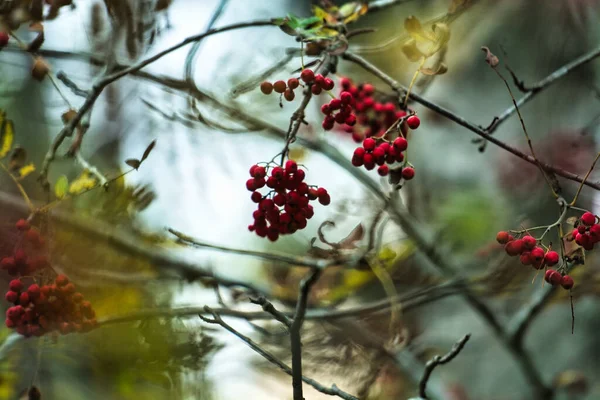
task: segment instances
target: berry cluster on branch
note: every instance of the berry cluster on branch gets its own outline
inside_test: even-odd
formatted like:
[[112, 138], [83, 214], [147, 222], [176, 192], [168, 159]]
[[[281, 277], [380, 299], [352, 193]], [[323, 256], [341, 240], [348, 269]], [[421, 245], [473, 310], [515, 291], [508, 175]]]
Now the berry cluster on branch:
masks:
[[[266, 237], [272, 241], [276, 241], [280, 235], [291, 234], [307, 226], [307, 220], [313, 217], [314, 211], [310, 201], [318, 200], [321, 205], [329, 205], [331, 200], [326, 189], [309, 185], [304, 182], [305, 174], [304, 170], [300, 169], [295, 161], [289, 159], [284, 166], [265, 166], [253, 165], [249, 171], [252, 178], [246, 181], [246, 188], [252, 192], [251, 197], [252, 201], [257, 204], [257, 208], [253, 213], [254, 223], [248, 226], [249, 231], [254, 232], [261, 237]], [[266, 186], [271, 190], [265, 195], [258, 191]]]
[[[36, 228], [31, 227], [28, 221], [22, 219], [17, 222], [15, 226], [17, 230], [21, 232], [19, 248], [15, 250], [13, 256], [5, 257], [0, 261], [0, 265], [10, 275], [15, 277], [9, 284], [9, 288], [5, 295], [5, 299], [14, 305], [7, 309], [5, 324], [8, 328], [14, 329], [20, 334], [26, 337], [39, 336], [55, 331], [65, 334], [73, 332], [87, 332], [96, 326], [95, 312], [92, 307], [90, 302], [85, 300], [83, 295], [76, 291], [75, 285], [64, 275], [57, 275], [52, 282], [40, 285], [36, 281], [35, 274], [41, 270], [49, 269], [50, 265], [45, 255], [37, 254], [31, 254], [43, 249], [45, 243], [44, 239]], [[25, 281], [33, 281], [26, 287]]]
[[270, 95], [273, 91], [283, 96], [289, 103], [295, 99], [295, 89], [301, 86], [300, 80], [301, 81], [307, 84], [311, 84], [311, 90], [313, 94], [318, 95], [324, 90], [328, 91], [333, 89], [335, 85], [334, 81], [332, 79], [325, 77], [321, 74], [316, 74], [309, 68], [302, 70], [299, 78], [293, 77], [289, 78], [287, 82], [283, 80], [278, 80], [272, 83], [268, 81], [262, 82], [260, 86], [261, 92], [266, 95]]

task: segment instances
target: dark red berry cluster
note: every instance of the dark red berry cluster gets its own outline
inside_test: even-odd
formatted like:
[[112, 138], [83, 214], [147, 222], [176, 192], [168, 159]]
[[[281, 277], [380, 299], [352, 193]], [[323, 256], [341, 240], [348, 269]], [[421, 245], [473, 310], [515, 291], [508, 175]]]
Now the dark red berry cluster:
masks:
[[1, 31], [0, 32], [0, 47], [5, 47], [8, 43], [10, 38], [7, 32]]
[[0, 268], [6, 271], [11, 276], [24, 276], [31, 275], [49, 265], [47, 257], [41, 252], [45, 245], [45, 241], [38, 230], [33, 228], [26, 220], [22, 219], [16, 223], [16, 229], [22, 233], [22, 239], [19, 246], [15, 249], [12, 256], [3, 257], [0, 261]]
[[284, 80], [278, 80], [273, 83], [266, 81], [260, 84], [260, 88], [263, 94], [269, 95], [274, 91], [277, 93], [282, 94], [287, 101], [293, 101], [295, 97], [294, 90], [300, 86], [300, 80], [307, 84], [311, 84], [311, 90], [313, 94], [318, 95], [324, 90], [331, 90], [334, 88], [335, 84], [333, 80], [325, 77], [321, 74], [316, 74], [310, 69], [304, 69], [301, 73], [299, 78], [292, 77], [287, 80], [287, 84]]
[[332, 99], [328, 104], [324, 104], [321, 108], [322, 113], [325, 115], [322, 125], [323, 129], [328, 130], [333, 129], [335, 123], [341, 124], [345, 124], [345, 126], [355, 126], [357, 119], [353, 112], [352, 104], [354, 103], [354, 99], [351, 93], [347, 91], [341, 91], [339, 98]]
[[[355, 123], [351, 124], [346, 123], [343, 127], [344, 131], [351, 134], [355, 142], [359, 143], [366, 138], [373, 137], [380, 137], [399, 119], [407, 115], [406, 111], [401, 109], [398, 105], [377, 94], [373, 85], [368, 83], [356, 85], [348, 78], [342, 78], [340, 82], [343, 91], [350, 94], [352, 97], [350, 104], [352, 111], [356, 118]], [[408, 132], [408, 126], [412, 129], [418, 128], [420, 121], [418, 117], [414, 116], [410, 116], [399, 126], [405, 136]]]
[[[0, 261], [0, 265], [12, 276], [17, 277], [9, 283], [9, 288], [5, 295], [5, 299], [14, 305], [6, 311], [6, 326], [27, 337], [34, 336], [40, 336], [48, 332], [57, 331], [63, 334], [88, 331], [96, 325], [95, 314], [90, 303], [84, 300], [83, 294], [77, 292], [74, 284], [64, 275], [58, 275], [51, 284], [41, 284], [35, 283], [34, 275], [41, 270], [50, 267], [47, 257], [39, 252], [43, 249], [45, 240], [38, 230], [30, 225], [28, 221], [22, 219], [16, 222], [15, 228], [21, 232], [17, 249], [12, 256], [5, 257]], [[33, 281], [27, 287], [24, 283], [27, 279]]]
[[537, 245], [538, 241], [532, 236], [528, 234], [516, 239], [506, 231], [502, 231], [497, 233], [496, 240], [504, 246], [506, 253], [510, 256], [520, 256], [520, 262], [524, 265], [530, 265], [536, 269], [541, 269], [545, 266], [552, 266], [558, 264], [560, 258], [558, 253], [552, 250], [546, 251], [541, 247]]
[[[363, 166], [368, 170], [374, 169], [375, 165], [379, 165], [378, 170], [379, 175], [384, 176], [388, 175], [390, 170], [388, 164], [392, 164], [396, 162], [404, 162], [404, 152], [408, 146], [408, 141], [403, 137], [397, 137], [391, 143], [382, 138], [375, 139], [373, 138], [366, 138], [363, 142], [362, 146], [355, 149], [352, 159], [352, 164], [357, 167]], [[402, 177], [406, 180], [412, 179], [416, 173], [413, 167], [404, 167], [401, 172]]]
[[25, 290], [22, 278], [12, 280], [9, 285], [9, 290], [5, 296], [6, 300], [14, 305], [7, 310], [5, 323], [8, 328], [15, 329], [18, 333], [27, 337], [38, 336], [54, 331], [58, 331], [62, 334], [67, 334], [73, 332], [86, 332], [94, 328], [96, 324], [95, 313], [89, 301], [85, 301], [83, 295], [76, 291], [75, 285], [69, 281], [65, 275], [58, 275], [53, 284], [49, 284], [40, 286], [34, 282]]
[[585, 212], [581, 217], [572, 233], [572, 237], [578, 245], [589, 251], [593, 249], [596, 243], [600, 242], [600, 224], [596, 223], [597, 219], [593, 213], [589, 212]]
[[[291, 234], [307, 226], [307, 222], [315, 213], [309, 201], [317, 200], [323, 205], [329, 205], [331, 200], [326, 188], [312, 187], [304, 182], [305, 174], [304, 170], [300, 169], [295, 161], [289, 159], [283, 168], [281, 166], [265, 167], [254, 165], [250, 168], [250, 178], [246, 183], [247, 189], [252, 192], [251, 197], [252, 201], [258, 204], [258, 208], [253, 213], [254, 223], [248, 226], [249, 230], [261, 237], [267, 237], [272, 241], [276, 241], [280, 235]], [[264, 197], [258, 190], [266, 186], [271, 189]]]

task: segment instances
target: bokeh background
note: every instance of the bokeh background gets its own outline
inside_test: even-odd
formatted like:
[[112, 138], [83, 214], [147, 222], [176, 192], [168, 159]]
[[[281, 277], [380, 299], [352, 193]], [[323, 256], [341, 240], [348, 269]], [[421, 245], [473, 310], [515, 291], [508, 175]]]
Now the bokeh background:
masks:
[[[340, 240], [361, 222], [366, 228], [380, 209], [372, 195], [354, 176], [323, 155], [294, 145], [292, 154], [306, 166], [310, 183], [328, 188], [333, 204], [320, 207], [306, 229], [272, 243], [247, 232], [254, 206], [244, 185], [249, 165], [270, 159], [281, 150], [283, 141], [262, 129], [250, 129], [230, 110], [238, 110], [284, 131], [299, 100], [280, 108], [276, 100], [255, 90], [238, 89], [286, 56], [286, 50], [300, 47], [294, 38], [271, 26], [233, 31], [212, 36], [198, 45], [193, 63], [186, 63], [190, 45], [144, 68], [145, 75], [129, 76], [107, 87], [94, 108], [81, 155], [110, 177], [128, 169], [123, 160], [139, 156], [153, 139], [158, 143], [143, 167], [114, 183], [108, 192], [93, 191], [61, 204], [50, 223], [51, 260], [57, 270], [67, 273], [93, 303], [100, 319], [116, 317], [140, 310], [218, 305], [214, 289], [179, 278], [160, 262], [133, 254], [92, 231], [117, 232], [159, 253], [188, 262], [223, 277], [246, 281], [263, 290], [281, 308], [293, 305], [297, 281], [305, 271], [248, 257], [173, 245], [164, 229], [168, 226], [204, 241], [238, 248], [305, 255], [321, 222], [332, 219], [337, 225], [326, 232], [332, 240]], [[14, 399], [33, 382], [47, 399], [291, 399], [291, 380], [254, 354], [243, 342], [217, 327], [205, 325], [194, 315], [172, 318], [167, 316], [124, 323], [107, 324], [88, 334], [20, 340], [1, 327], [0, 399]], [[509, 258], [493, 243], [497, 230], [551, 224], [558, 216], [557, 206], [538, 170], [490, 144], [480, 153], [471, 132], [414, 103], [423, 125], [411, 138], [411, 158], [418, 176], [400, 191], [412, 216], [461, 267], [457, 273], [471, 280], [502, 323], [506, 323], [541, 289], [541, 277]], [[531, 389], [514, 361], [477, 313], [453, 295], [397, 314], [393, 330], [402, 343], [400, 363], [382, 357], [377, 347], [389, 341], [390, 310], [367, 317], [308, 322], [304, 329], [305, 374], [325, 383], [334, 382], [340, 387], [369, 399], [396, 399], [414, 396], [422, 364], [434, 354], [446, 352], [465, 332], [473, 335], [463, 352], [449, 365], [436, 369], [429, 386], [433, 399], [531, 399]], [[480, 46], [487, 46], [526, 83], [533, 83], [599, 45], [599, 0], [475, 0], [451, 25], [451, 40], [442, 57], [449, 69], [445, 75], [418, 80], [413, 91], [484, 127], [513, 104], [504, 84], [484, 61]], [[78, 0], [73, 8], [64, 7], [57, 19], [45, 23], [44, 55], [54, 72], [62, 71], [82, 88], [89, 88], [102, 70], [89, 59], [105, 60], [107, 49], [113, 48], [117, 64], [128, 65], [204, 30], [222, 1], [174, 0], [166, 11], [152, 12], [156, 4], [147, 0], [128, 1], [145, 36], [133, 53], [127, 48], [127, 33], [113, 31], [102, 2]], [[524, 347], [547, 386], [556, 385], [558, 399], [600, 399], [598, 264], [593, 252], [586, 255], [585, 265], [574, 271], [575, 332], [571, 335], [571, 311], [568, 293], [560, 290], [530, 327]], [[569, 74], [521, 108], [524, 120], [539, 158], [577, 174], [585, 174], [597, 152], [600, 91], [597, 86], [598, 61], [592, 61]], [[48, 80], [41, 83], [30, 79], [31, 58], [11, 46], [0, 53], [0, 106], [14, 122], [17, 140], [37, 167], [61, 126], [65, 103]], [[401, 53], [404, 19], [413, 14], [423, 22], [447, 13], [449, 0], [412, 0], [362, 17], [354, 27], [377, 29], [352, 40], [349, 47], [407, 86], [417, 66]], [[398, 255], [388, 267], [397, 294], [444, 282], [398, 226], [386, 222], [379, 241]], [[334, 269], [322, 278], [315, 305], [355, 306], [388, 295], [372, 273]], [[214, 26], [287, 15], [310, 16], [311, 1], [281, 0], [229, 0]], [[301, 137], [325, 139], [349, 158], [356, 144], [344, 133], [321, 131], [318, 108], [330, 99], [323, 93], [309, 105]], [[2, 241], [11, 243], [13, 222], [27, 214], [8, 176], [0, 175]], [[260, 323], [271, 335], [242, 320], [227, 321], [288, 361], [287, 342], [276, 323]], [[517, 148], [528, 149], [516, 114], [493, 134]], [[388, 92], [384, 84], [347, 61], [340, 61], [337, 73]], [[50, 172], [51, 183], [63, 175], [75, 180], [82, 168], [69, 159], [57, 159]], [[245, 310], [259, 310], [227, 289], [221, 291], [226, 304]], [[301, 66], [294, 56], [269, 79], [285, 79]], [[578, 206], [597, 211], [597, 193], [585, 187]], [[190, 101], [194, 94], [171, 83], [185, 81], [187, 75], [204, 95]], [[45, 200], [34, 177], [23, 182], [33, 199]], [[76, 108], [83, 100], [63, 86], [63, 93]], [[561, 181], [567, 199], [578, 186]], [[306, 399], [326, 398], [307, 387]], [[387, 184], [372, 172], [374, 182], [385, 189]], [[31, 35], [24, 26], [18, 35]]]

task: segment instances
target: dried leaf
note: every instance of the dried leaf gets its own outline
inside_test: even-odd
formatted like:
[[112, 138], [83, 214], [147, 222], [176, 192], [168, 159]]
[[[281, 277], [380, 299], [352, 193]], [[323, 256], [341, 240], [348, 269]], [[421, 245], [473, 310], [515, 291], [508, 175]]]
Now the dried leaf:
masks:
[[153, 140], [148, 146], [144, 152], [142, 158], [141, 157], [140, 163], [144, 161], [149, 155], [155, 146], [156, 142], [156, 140]]
[[492, 68], [496, 68], [499, 63], [499, 61], [498, 57], [493, 54], [488, 47], [484, 46], [483, 45], [480, 49], [486, 53], [485, 60]]
[[355, 21], [361, 16], [367, 13], [368, 9], [368, 4], [364, 2], [360, 2], [356, 1], [357, 2], [353, 2], [347, 3], [341, 6], [338, 13], [343, 20], [344, 24], [347, 24]]
[[448, 25], [443, 23], [437, 23], [432, 26], [433, 38], [433, 42], [432, 46], [428, 49], [428, 57], [436, 53], [444, 47], [446, 46], [449, 41], [450, 37], [450, 29]]
[[49, 66], [42, 57], [36, 57], [32, 68], [31, 74], [33, 78], [39, 81], [43, 80], [50, 70]]
[[0, 134], [0, 158], [3, 158], [9, 153], [13, 143], [14, 137], [14, 126], [12, 120], [7, 120], [3, 118], [1, 123]]
[[448, 12], [449, 14], [453, 14], [460, 10], [461, 9], [468, 6], [471, 1], [472, 0], [452, 0], [452, 1], [449, 7]]
[[127, 159], [125, 162], [126, 164], [130, 166], [136, 170], [138, 170], [141, 164], [141, 163], [139, 160], [135, 159]]
[[77, 111], [74, 109], [70, 109], [68, 110], [62, 114], [61, 118], [63, 122], [65, 125], [69, 123], [77, 114]]
[[25, 149], [21, 147], [15, 147], [10, 157], [9, 164], [9, 169], [12, 171], [16, 171], [23, 167], [25, 163], [27, 157], [27, 153]]
[[364, 229], [362, 224], [358, 224], [348, 235], [348, 236], [343, 239], [339, 242], [339, 249], [356, 249], [357, 247], [356, 241], [357, 242], [363, 239], [364, 235]]
[[58, 199], [61, 199], [65, 197], [68, 191], [69, 185], [68, 179], [65, 175], [61, 175], [57, 181], [54, 187], [54, 191], [55, 195]]
[[29, 52], [36, 52], [40, 49], [44, 42], [45, 38], [44, 32], [43, 30], [39, 32], [38, 33], [34, 40], [28, 45], [27, 50]]
[[424, 56], [424, 55], [418, 48], [415, 39], [411, 39], [405, 43], [402, 47], [402, 51], [407, 58], [412, 62], [416, 62], [421, 60]]
[[19, 178], [23, 179], [24, 178], [29, 175], [36, 170], [35, 165], [32, 163], [30, 163], [24, 166], [19, 169]]
[[437, 67], [436, 69], [428, 68], [421, 68], [420, 71], [423, 75], [427, 75], [431, 76], [436, 75], [441, 75], [447, 72], [448, 69], [445, 63], [440, 63]]

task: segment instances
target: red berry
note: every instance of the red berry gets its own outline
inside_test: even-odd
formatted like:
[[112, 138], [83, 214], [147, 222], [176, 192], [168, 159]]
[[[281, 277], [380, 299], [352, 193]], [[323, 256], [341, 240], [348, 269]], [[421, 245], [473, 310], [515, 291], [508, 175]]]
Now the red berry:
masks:
[[317, 74], [315, 77], [314, 82], [315, 80], [314, 84], [318, 86], [319, 86], [322, 90], [325, 82], [325, 78], [321, 74]]
[[[544, 250], [540, 247], [536, 247], [531, 250], [530, 255], [530, 256], [534, 262], [538, 262], [544, 259], [545, 253], [544, 255]], [[522, 238], [523, 246], [525, 248], [527, 248], [525, 242]]]
[[510, 256], [514, 256], [518, 255], [522, 253], [524, 248], [522, 239], [518, 239], [516, 240], [510, 241], [505, 245], [505, 249], [506, 253]]
[[284, 94], [284, 98], [289, 102], [293, 101], [295, 97], [293, 90], [289, 89], [289, 88], [285, 90]]
[[368, 96], [373, 94], [374, 92], [374, 86], [371, 84], [364, 84], [362, 88], [362, 92], [366, 95]]
[[29, 292], [24, 292], [20, 294], [19, 299], [19, 304], [25, 307], [26, 306], [28, 305], [30, 301], [30, 297], [28, 293]]
[[598, 242], [600, 239], [600, 224], [595, 224], [590, 227], [590, 231], [589, 232], [594, 242]]
[[296, 162], [293, 160], [287, 160], [285, 164], [285, 169], [287, 173], [294, 173], [298, 171], [298, 167]]
[[585, 225], [590, 226], [594, 224], [595, 222], [595, 215], [590, 212], [585, 212], [581, 217], [581, 222]]
[[563, 288], [567, 290], [571, 289], [574, 285], [574, 281], [573, 278], [568, 275], [563, 275], [565, 276], [562, 276], [560, 283]]
[[30, 225], [29, 222], [24, 219], [21, 219], [17, 221], [15, 225], [16, 229], [20, 230], [21, 231], [26, 231], [30, 229]]
[[289, 89], [293, 90], [299, 87], [299, 82], [297, 78], [289, 78], [287, 82]]
[[386, 165], [381, 165], [378, 169], [378, 171], [377, 171], [380, 176], [384, 176], [388, 175], [389, 171], [389, 167]]
[[524, 245], [525, 248], [530, 250], [534, 248], [536, 246], [537, 242], [535, 238], [529, 235], [527, 235], [522, 238]]
[[559, 254], [555, 251], [548, 251], [544, 257], [544, 258], [546, 265], [551, 266], [556, 265], [559, 261]]
[[376, 145], [376, 141], [375, 140], [371, 138], [368, 138], [363, 141], [363, 146], [366, 151], [373, 151]]
[[406, 121], [407, 125], [412, 129], [414, 130], [418, 128], [420, 124], [420, 120], [418, 116], [414, 115], [413, 115], [409, 117], [408, 117]]
[[329, 205], [331, 200], [329, 194], [325, 194], [321, 196], [320, 195], [318, 199], [319, 203], [325, 206]]
[[496, 237], [496, 241], [500, 244], [506, 244], [509, 240], [509, 233], [505, 231], [499, 231]]
[[408, 146], [408, 143], [406, 139], [402, 137], [399, 137], [394, 140], [393, 145], [395, 147], [401, 152], [406, 150]]
[[332, 112], [331, 111], [329, 104], [323, 104], [321, 107], [321, 112], [326, 115], [328, 115]]
[[67, 285], [69, 282], [69, 280], [67, 276], [63, 274], [59, 274], [55, 279], [56, 286], [60, 287], [63, 286]]
[[544, 278], [546, 282], [550, 283], [552, 285], [560, 284], [562, 280], [562, 277], [560, 273], [555, 270], [551, 269], [547, 269], [549, 270], [546, 270]]
[[342, 103], [340, 99], [332, 99], [329, 104], [330, 109], [333, 110], [337, 110], [341, 108], [342, 104]]
[[345, 91], [340, 94], [340, 100], [342, 104], [349, 104], [352, 102], [353, 98], [352, 94], [349, 92]]
[[260, 89], [263, 94], [268, 95], [272, 93], [273, 89], [273, 84], [270, 82], [266, 81], [262, 83], [261, 82]]
[[11, 329], [15, 327], [16, 326], [14, 322], [10, 319], [6, 318], [8, 319], [5, 319], [5, 323], [6, 327]]
[[14, 258], [12, 257], [4, 257], [0, 262], [0, 268], [6, 270], [11, 270], [16, 268], [16, 264]]
[[325, 78], [324, 81], [323, 86], [322, 84], [323, 89], [328, 91], [333, 89], [335, 84], [333, 80], [329, 78]]
[[4, 32], [0, 32], [0, 47], [3, 47], [7, 45], [9, 41], [10, 37], [9, 37], [8, 33]]
[[40, 235], [39, 231], [34, 228], [32, 228], [28, 230], [25, 236], [27, 240], [31, 243], [35, 243], [39, 242], [40, 236]]
[[321, 94], [322, 90], [322, 87], [315, 84], [311, 86], [311, 91], [314, 95], [318, 95]]
[[354, 126], [356, 123], [356, 116], [352, 114], [345, 119], [345, 124], [346, 124], [350, 126]]
[[530, 265], [532, 262], [532, 260], [530, 256], [530, 252], [523, 252], [520, 256], [520, 262], [524, 265]]
[[415, 172], [415, 171], [413, 168], [409, 167], [402, 169], [401, 175], [402, 173], [402, 178], [406, 180], [410, 180], [414, 178]]
[[314, 72], [310, 69], [305, 69], [301, 72], [300, 76], [303, 81], [307, 83], [309, 83], [313, 81], [315, 77]]
[[259, 192], [255, 192], [257, 191], [253, 192], [251, 196], [251, 200], [256, 203], [259, 203], [262, 199], [262, 194]]
[[18, 279], [13, 279], [15, 280], [10, 281], [9, 285], [9, 289], [12, 291], [19, 292], [22, 290], [23, 286], [22, 282]]
[[24, 250], [22, 249], [17, 249], [15, 252], [14, 257], [15, 263], [18, 265], [25, 265], [27, 262], [27, 256]]
[[273, 88], [276, 93], [284, 93], [284, 92], [286, 89], [286, 82], [282, 80], [279, 80], [275, 82], [274, 81]]
[[27, 291], [27, 292], [31, 298], [37, 298], [40, 294], [40, 288], [38, 284], [33, 284], [31, 285], [30, 285]]
[[7, 301], [11, 303], [15, 303], [18, 300], [19, 296], [19, 295], [17, 292], [13, 291], [8, 291], [5, 295], [6, 302]]
[[257, 188], [256, 184], [254, 179], [248, 179], [246, 183], [246, 186], [247, 190], [254, 192]]
[[266, 175], [266, 169], [263, 167], [257, 166], [254, 170], [254, 178], [261, 179], [259, 178], [264, 178]]

